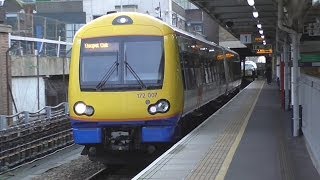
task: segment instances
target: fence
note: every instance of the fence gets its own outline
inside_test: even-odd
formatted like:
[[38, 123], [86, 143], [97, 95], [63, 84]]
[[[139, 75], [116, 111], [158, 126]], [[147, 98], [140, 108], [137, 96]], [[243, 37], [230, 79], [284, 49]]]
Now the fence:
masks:
[[25, 111], [8, 116], [4, 115], [0, 115], [0, 132], [16, 126], [25, 125], [29, 123], [34, 123], [38, 121], [45, 120], [49, 120], [53, 118], [62, 117], [66, 116], [69, 112], [68, 107], [68, 103], [64, 102], [58, 105], [53, 107], [49, 106], [47, 106], [35, 112], [29, 112]]
[[[8, 16], [6, 22], [7, 24], [12, 26], [11, 41], [11, 45], [15, 45], [17, 46], [10, 51], [15, 55], [22, 55], [35, 54], [35, 50], [37, 50], [41, 56], [56, 56], [58, 57], [62, 54], [66, 54], [71, 47], [71, 43], [76, 30], [81, 27], [80, 25], [77, 29], [73, 28], [68, 28], [74, 24], [67, 24], [63, 22], [54, 19], [22, 13], [16, 13], [18, 14]], [[23, 37], [23, 39], [20, 38]]]

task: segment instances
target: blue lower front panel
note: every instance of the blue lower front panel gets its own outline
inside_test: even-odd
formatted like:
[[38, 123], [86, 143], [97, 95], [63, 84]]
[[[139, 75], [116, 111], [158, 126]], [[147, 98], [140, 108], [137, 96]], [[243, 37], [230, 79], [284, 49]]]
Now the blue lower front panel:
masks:
[[101, 128], [73, 128], [73, 132], [74, 140], [76, 144], [83, 144], [81, 145], [88, 144], [98, 144], [102, 143], [102, 132]]
[[165, 126], [159, 127], [153, 126], [155, 127], [150, 126], [148, 127], [143, 127], [142, 130], [142, 141], [143, 143], [150, 142], [169, 142], [173, 141], [174, 132], [175, 130], [175, 126]]

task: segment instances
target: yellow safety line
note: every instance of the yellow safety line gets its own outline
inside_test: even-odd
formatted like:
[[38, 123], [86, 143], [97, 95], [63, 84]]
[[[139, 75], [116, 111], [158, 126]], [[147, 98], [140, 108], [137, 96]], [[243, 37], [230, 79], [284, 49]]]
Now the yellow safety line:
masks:
[[255, 106], [259, 97], [265, 82], [263, 82], [262, 86], [261, 86], [257, 96], [249, 111], [239, 132], [227, 155], [215, 179], [216, 180], [224, 180], [232, 160], [237, 148], [238, 148], [239, 144], [244, 133], [247, 125], [252, 113]]

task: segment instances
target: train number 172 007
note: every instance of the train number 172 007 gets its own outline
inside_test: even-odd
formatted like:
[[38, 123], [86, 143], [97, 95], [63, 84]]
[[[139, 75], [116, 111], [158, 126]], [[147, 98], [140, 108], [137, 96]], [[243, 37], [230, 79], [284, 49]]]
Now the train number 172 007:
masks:
[[157, 97], [157, 93], [138, 93], [137, 96], [139, 98], [156, 98]]

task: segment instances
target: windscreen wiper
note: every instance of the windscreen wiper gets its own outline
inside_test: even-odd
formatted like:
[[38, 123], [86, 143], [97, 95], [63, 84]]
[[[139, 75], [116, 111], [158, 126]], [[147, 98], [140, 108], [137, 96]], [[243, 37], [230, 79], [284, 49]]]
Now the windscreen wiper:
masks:
[[129, 70], [133, 75], [140, 85], [142, 89], [146, 89], [147, 88], [145, 84], [143, 82], [139, 77], [135, 71], [133, 69], [128, 63], [129, 62], [125, 61], [126, 68], [130, 69]]
[[118, 60], [116, 60], [112, 65], [110, 68], [105, 74], [100, 81], [96, 87], [96, 90], [100, 90], [101, 88], [105, 86], [106, 83], [117, 68], [119, 65]]

